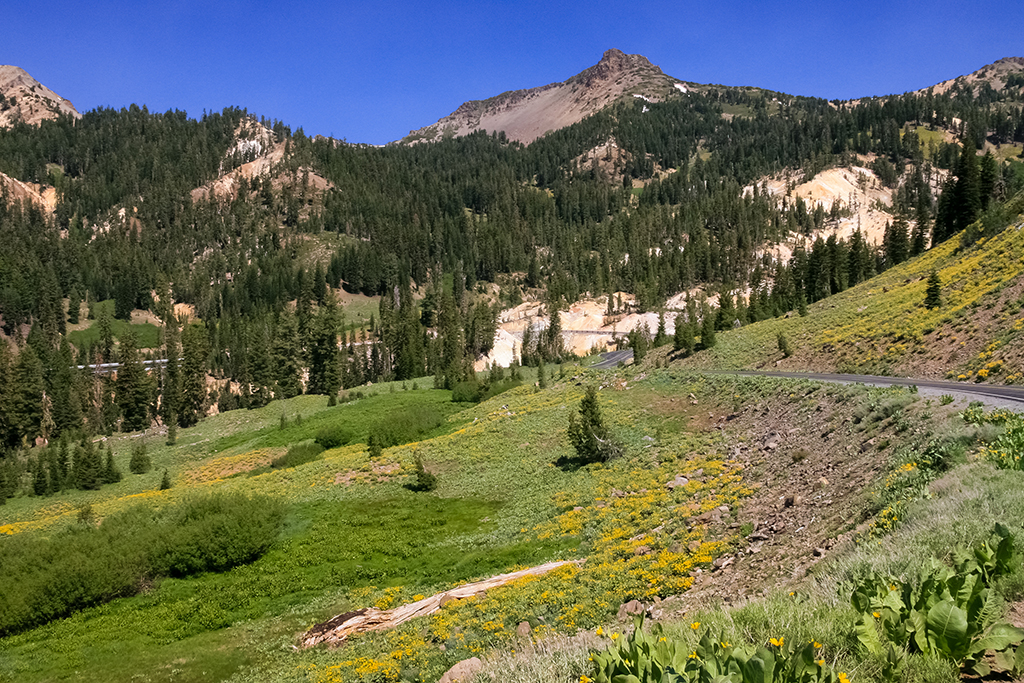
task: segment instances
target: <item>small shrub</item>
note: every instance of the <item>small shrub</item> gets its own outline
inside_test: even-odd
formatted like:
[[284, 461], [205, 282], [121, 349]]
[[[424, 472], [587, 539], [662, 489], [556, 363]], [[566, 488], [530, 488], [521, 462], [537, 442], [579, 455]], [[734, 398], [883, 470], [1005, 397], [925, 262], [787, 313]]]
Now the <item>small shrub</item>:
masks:
[[792, 356], [792, 348], [788, 339], [782, 332], [779, 332], [777, 336], [777, 343], [778, 349], [786, 359]]
[[145, 442], [140, 442], [132, 445], [131, 458], [129, 464], [129, 471], [134, 474], [143, 474], [149, 471], [152, 467], [151, 458], [147, 455]]
[[290, 446], [286, 454], [272, 460], [271, 467], [275, 469], [281, 469], [295, 467], [318, 459], [319, 455], [326, 449], [319, 443], [315, 442], [311, 443], [307, 442]]
[[415, 481], [406, 486], [408, 489], [419, 492], [426, 492], [433, 491], [437, 486], [437, 477], [433, 474], [426, 470], [421, 457], [417, 455], [415, 462]]
[[954, 400], [953, 396], [948, 394], [943, 394], [940, 398], [940, 405], [944, 406], [951, 404]]
[[341, 447], [350, 443], [354, 437], [353, 433], [347, 429], [339, 425], [333, 425], [322, 428], [318, 431], [315, 438], [315, 442], [321, 446], [323, 450]]

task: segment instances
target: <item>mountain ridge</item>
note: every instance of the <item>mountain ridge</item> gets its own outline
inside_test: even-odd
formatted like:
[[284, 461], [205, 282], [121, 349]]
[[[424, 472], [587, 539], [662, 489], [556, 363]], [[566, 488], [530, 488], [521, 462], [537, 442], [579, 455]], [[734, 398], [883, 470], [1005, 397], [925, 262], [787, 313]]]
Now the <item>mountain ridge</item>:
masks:
[[0, 65], [0, 127], [8, 127], [20, 121], [34, 126], [44, 120], [55, 118], [63, 114], [69, 114], [77, 119], [82, 117], [70, 101], [62, 97], [35, 79], [22, 68], [14, 65]]
[[658, 101], [673, 93], [675, 83], [684, 88], [683, 82], [669, 76], [642, 55], [625, 53], [615, 48], [606, 51], [598, 63], [563, 81], [533, 88], [507, 91], [487, 99], [466, 101], [450, 114], [431, 125], [415, 130], [398, 142], [406, 144], [437, 140], [449, 136], [462, 136], [478, 130], [504, 133], [511, 139], [528, 144], [547, 132], [573, 124], [630, 94], [642, 95], [650, 101]]

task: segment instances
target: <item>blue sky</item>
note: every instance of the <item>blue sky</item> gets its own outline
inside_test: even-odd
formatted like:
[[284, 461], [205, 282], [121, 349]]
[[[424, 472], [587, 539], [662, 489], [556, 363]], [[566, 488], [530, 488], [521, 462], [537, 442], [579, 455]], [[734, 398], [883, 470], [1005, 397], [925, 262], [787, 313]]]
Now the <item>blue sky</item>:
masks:
[[233, 104], [314, 134], [331, 135], [354, 142], [385, 143], [452, 112], [465, 100], [486, 98], [503, 91], [561, 81], [597, 62], [608, 47], [644, 55], [670, 75], [684, 80], [764, 87], [785, 92], [836, 99], [909, 91], [969, 72], [1005, 56], [1024, 56], [1024, 39], [1020, 30], [1020, 0], [910, 2], [906, 0], [810, 2], [740, 1], [611, 2], [453, 1], [444, 3], [383, 0], [375, 2], [215, 2], [187, 0], [148, 2], [6, 0], [1, 12], [4, 26], [0, 62], [18, 65], [83, 111], [99, 106], [147, 105], [151, 110], [183, 109], [193, 116]]

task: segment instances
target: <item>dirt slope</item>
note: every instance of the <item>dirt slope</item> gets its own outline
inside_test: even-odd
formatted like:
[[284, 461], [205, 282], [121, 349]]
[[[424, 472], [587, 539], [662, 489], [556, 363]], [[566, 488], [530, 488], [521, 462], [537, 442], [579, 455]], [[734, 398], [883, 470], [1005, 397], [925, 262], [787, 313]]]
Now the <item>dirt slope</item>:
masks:
[[55, 188], [50, 186], [23, 182], [0, 172], [0, 193], [6, 193], [10, 201], [21, 201], [36, 205], [43, 210], [49, 213], [53, 212], [57, 200]]
[[52, 119], [62, 114], [69, 114], [76, 118], [81, 118], [81, 114], [77, 112], [71, 102], [61, 97], [37, 81], [21, 68], [13, 65], [0, 65], [0, 95], [5, 99], [0, 104], [0, 127], [8, 127], [19, 121], [31, 124], [37, 124], [43, 120]]
[[431, 126], [412, 131], [402, 142], [409, 143], [437, 140], [445, 136], [462, 136], [477, 130], [504, 131], [510, 139], [528, 143], [550, 131], [573, 124], [628, 95], [642, 95], [649, 101], [657, 101], [678, 90], [673, 86], [677, 81], [665, 74], [641, 55], [627, 55], [615, 48], [605, 52], [599, 63], [563, 82], [530, 89], [505, 92], [489, 99], [466, 102], [455, 111]]

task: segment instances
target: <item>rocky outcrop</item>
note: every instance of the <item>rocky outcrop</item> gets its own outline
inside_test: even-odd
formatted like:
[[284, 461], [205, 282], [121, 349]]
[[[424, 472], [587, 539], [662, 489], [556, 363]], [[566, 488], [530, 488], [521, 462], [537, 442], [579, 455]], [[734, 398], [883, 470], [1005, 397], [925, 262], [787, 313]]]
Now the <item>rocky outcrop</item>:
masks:
[[35, 125], [44, 120], [56, 118], [62, 114], [69, 114], [77, 119], [81, 117], [70, 101], [61, 97], [45, 86], [39, 83], [20, 67], [0, 64], [0, 127], [9, 127], [17, 121]]

